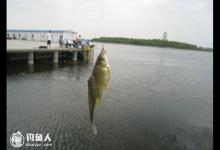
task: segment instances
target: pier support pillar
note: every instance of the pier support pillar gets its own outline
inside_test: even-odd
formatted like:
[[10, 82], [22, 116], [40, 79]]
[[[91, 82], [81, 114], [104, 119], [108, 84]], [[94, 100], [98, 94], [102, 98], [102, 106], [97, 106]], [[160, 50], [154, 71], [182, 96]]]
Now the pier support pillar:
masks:
[[82, 51], [83, 55], [83, 60], [86, 61], [87, 59], [87, 51], [83, 50], [85, 51]]
[[28, 64], [34, 64], [34, 54], [35, 53], [32, 52], [28, 53]]
[[59, 54], [58, 56], [58, 51], [55, 51], [54, 54], [53, 61], [54, 63], [58, 63], [58, 58]]
[[77, 61], [77, 57], [78, 53], [79, 52], [75, 51], [73, 53], [73, 61]]
[[32, 64], [28, 64], [28, 69], [29, 73], [33, 73], [34, 71], [34, 65]]
[[94, 52], [95, 51], [91, 50], [87, 52], [87, 57], [89, 58], [87, 58], [90, 63], [92, 63], [93, 62]]

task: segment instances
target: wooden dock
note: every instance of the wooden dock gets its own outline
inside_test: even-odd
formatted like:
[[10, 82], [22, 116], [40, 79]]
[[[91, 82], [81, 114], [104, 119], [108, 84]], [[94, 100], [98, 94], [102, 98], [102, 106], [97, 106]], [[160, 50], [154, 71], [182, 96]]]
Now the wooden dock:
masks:
[[7, 49], [7, 60], [8, 64], [10, 62], [25, 61], [29, 64], [34, 64], [35, 61], [38, 62], [52, 61], [53, 63], [57, 63], [60, 61], [75, 61], [80, 60], [85, 61], [89, 61], [93, 60], [94, 54], [94, 49], [92, 48], [85, 50], [86, 49], [70, 48], [30, 48], [28, 49]]

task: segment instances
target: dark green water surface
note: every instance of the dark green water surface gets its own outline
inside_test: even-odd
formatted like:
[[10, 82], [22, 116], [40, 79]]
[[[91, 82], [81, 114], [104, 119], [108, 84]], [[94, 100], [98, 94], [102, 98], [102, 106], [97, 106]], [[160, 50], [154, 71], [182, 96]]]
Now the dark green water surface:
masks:
[[[111, 69], [111, 77], [107, 91], [104, 93], [102, 105], [95, 110], [95, 121], [98, 132], [97, 136], [93, 136], [90, 126], [88, 110], [87, 80], [92, 70], [93, 64], [82, 63], [74, 64], [35, 64], [31, 67], [26, 64], [11, 64], [7, 66], [7, 137], [8, 149], [14, 149], [10, 144], [10, 136], [17, 131], [21, 131], [24, 136], [27, 133], [40, 133], [44, 134], [49, 133], [52, 140], [52, 146], [44, 147], [32, 147], [22, 146], [22, 149], [42, 149], [65, 150], [108, 150], [110, 149], [119, 150], [208, 150], [213, 149], [213, 82], [213, 53], [187, 50], [179, 50], [167, 48], [161, 48], [113, 44], [104, 44]], [[99, 50], [95, 49], [95, 59]]]

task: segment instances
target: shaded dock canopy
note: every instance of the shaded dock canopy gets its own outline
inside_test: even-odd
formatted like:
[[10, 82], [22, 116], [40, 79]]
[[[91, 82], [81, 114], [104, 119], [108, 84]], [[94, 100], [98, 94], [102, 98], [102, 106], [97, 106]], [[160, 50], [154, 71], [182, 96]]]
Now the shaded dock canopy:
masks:
[[70, 30], [61, 30], [43, 29], [7, 29], [7, 38], [12, 39], [23, 40], [40, 41], [46, 41], [46, 34], [50, 31], [51, 31], [52, 41], [59, 41], [60, 36], [62, 35], [64, 39], [69, 39], [74, 38], [77, 34], [77, 32]]

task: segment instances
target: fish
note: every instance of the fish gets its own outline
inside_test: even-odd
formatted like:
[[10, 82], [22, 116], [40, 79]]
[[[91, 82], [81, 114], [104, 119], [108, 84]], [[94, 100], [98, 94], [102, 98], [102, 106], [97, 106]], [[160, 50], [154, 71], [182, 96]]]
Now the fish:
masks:
[[101, 105], [101, 103], [104, 90], [105, 91], [110, 80], [110, 66], [108, 62], [106, 54], [106, 51], [103, 46], [100, 53], [98, 56], [94, 66], [93, 69], [92, 73], [88, 80], [88, 94], [89, 110], [90, 120], [92, 124], [92, 129], [95, 135], [96, 133], [97, 135], [96, 125], [95, 127], [94, 120], [94, 111], [96, 107]]

